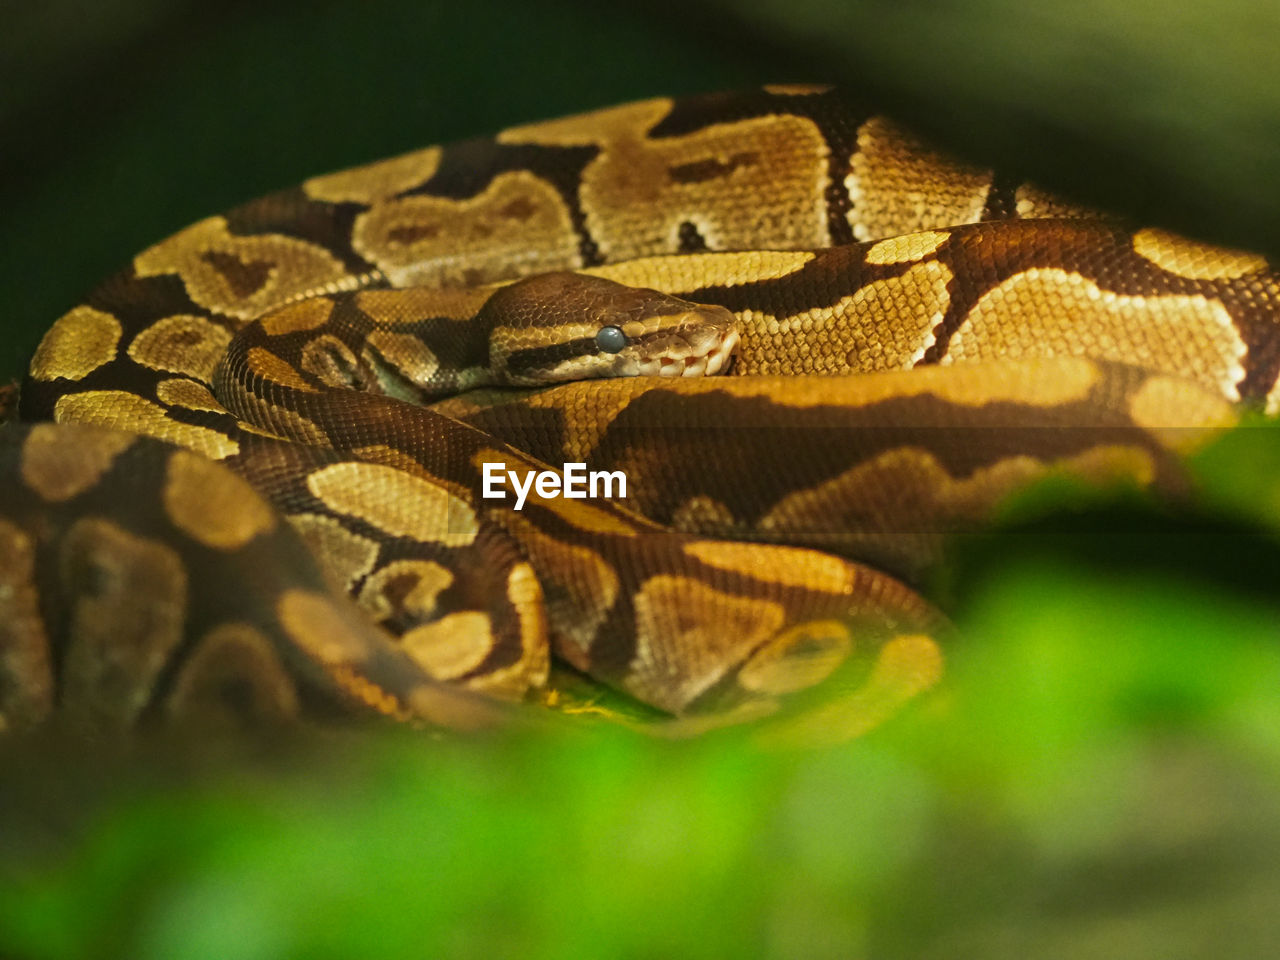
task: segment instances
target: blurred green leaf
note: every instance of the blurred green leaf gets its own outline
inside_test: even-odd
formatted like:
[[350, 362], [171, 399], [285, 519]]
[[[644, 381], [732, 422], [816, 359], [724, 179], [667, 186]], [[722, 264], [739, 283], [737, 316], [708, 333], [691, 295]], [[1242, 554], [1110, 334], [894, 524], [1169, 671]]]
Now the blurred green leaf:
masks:
[[[1275, 614], [1213, 589], [1140, 575], [1109, 576], [1009, 551], [1006, 564], [985, 571], [942, 692], [859, 742], [817, 751], [763, 750], [739, 731], [683, 742], [657, 741], [605, 725], [569, 724], [551, 735], [471, 741], [388, 734], [303, 753], [294, 773], [213, 772], [187, 785], [106, 788], [95, 816], [63, 840], [64, 854], [8, 861], [0, 889], [0, 942], [19, 956], [244, 957], [591, 956], [947, 956], [947, 945], [978, 940], [981, 956], [1087, 956], [1064, 939], [1063, 926], [1081, 933], [1131, 921], [1145, 927], [1126, 956], [1161, 956], [1173, 921], [1193, 914], [1202, 933], [1231, 915], [1241, 949], [1273, 930], [1280, 894], [1280, 821], [1273, 815], [1280, 762], [1280, 646], [1275, 643]], [[1172, 869], [1189, 875], [1170, 893], [1161, 878]], [[1120, 885], [1107, 900], [1090, 898], [1098, 882]]]

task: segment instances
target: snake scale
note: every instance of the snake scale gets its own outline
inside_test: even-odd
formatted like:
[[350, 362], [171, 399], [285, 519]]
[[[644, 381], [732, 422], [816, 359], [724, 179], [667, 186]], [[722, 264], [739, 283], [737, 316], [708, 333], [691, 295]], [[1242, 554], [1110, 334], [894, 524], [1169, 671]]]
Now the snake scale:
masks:
[[[790, 695], [838, 680], [828, 722], [854, 732], [939, 679], [947, 621], [916, 589], [946, 532], [979, 527], [1000, 497], [1053, 469], [1184, 493], [1180, 456], [1208, 429], [1231, 424], [1242, 406], [1280, 407], [1277, 279], [1264, 259], [1114, 222], [1015, 179], [945, 159], [894, 123], [823, 87], [773, 87], [740, 93], [645, 101], [509, 130], [324, 176], [198, 222], [141, 253], [51, 326], [21, 387], [20, 426], [0, 435], [0, 728], [26, 729], [56, 714], [95, 730], [187, 717], [233, 720], [366, 713], [453, 727], [493, 721], [501, 699], [557, 700], [552, 661], [668, 715], [724, 719], [771, 713]], [[539, 477], [579, 462], [611, 487], [576, 497]], [[524, 486], [525, 498], [492, 496], [494, 477]]]

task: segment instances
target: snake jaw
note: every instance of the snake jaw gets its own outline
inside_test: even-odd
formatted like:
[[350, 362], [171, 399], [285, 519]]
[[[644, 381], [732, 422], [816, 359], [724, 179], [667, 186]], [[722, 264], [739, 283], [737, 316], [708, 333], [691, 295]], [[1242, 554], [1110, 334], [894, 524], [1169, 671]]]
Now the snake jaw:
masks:
[[737, 329], [731, 329], [724, 336], [718, 348], [713, 351], [707, 358], [705, 375], [714, 375], [721, 372], [728, 365], [739, 345], [740, 337]]
[[739, 344], [739, 336], [736, 330], [730, 329], [717, 339], [711, 348], [703, 352], [682, 357], [661, 355], [642, 362], [638, 366], [638, 375], [674, 378], [684, 378], [715, 375], [725, 367]]
[[620, 357], [622, 369], [613, 375], [654, 376], [673, 378], [685, 378], [713, 375], [723, 369], [740, 342], [734, 316], [722, 307], [700, 307], [679, 317], [666, 329], [639, 338], [628, 351], [632, 356]]

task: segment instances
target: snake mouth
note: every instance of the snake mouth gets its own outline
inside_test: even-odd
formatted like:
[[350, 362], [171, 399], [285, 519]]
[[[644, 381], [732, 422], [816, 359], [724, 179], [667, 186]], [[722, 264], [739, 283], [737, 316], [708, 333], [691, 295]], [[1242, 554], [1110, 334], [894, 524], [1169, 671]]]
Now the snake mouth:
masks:
[[674, 356], [659, 354], [639, 363], [637, 373], [642, 376], [655, 376], [671, 378], [683, 378], [715, 375], [723, 369], [739, 345], [739, 332], [731, 328], [718, 334], [705, 349], [694, 355]]

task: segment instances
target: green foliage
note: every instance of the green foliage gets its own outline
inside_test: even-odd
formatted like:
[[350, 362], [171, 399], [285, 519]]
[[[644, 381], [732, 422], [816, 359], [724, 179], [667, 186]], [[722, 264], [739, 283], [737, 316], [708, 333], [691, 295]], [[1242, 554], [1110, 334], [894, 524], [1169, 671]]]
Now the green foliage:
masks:
[[[194, 779], [156, 776], [157, 758], [145, 756], [76, 789], [98, 795], [58, 840], [7, 855], [0, 883], [0, 950], [17, 957], [246, 958], [303, 957], [952, 957], [1088, 956], [1177, 957], [1252, 955], [1275, 929], [1280, 892], [1280, 824], [1273, 815], [1280, 769], [1280, 649], [1275, 609], [1186, 571], [1116, 570], [1064, 557], [1024, 530], [1006, 529], [972, 552], [961, 639], [951, 649], [943, 688], [860, 741], [832, 748], [779, 750], [760, 745], [767, 727], [725, 732], [686, 742], [658, 740], [581, 717], [546, 730], [490, 739], [440, 738], [392, 732], [306, 738], [269, 764], [209, 764]], [[1207, 464], [1230, 458], [1230, 436], [1200, 458]], [[7, 764], [3, 789], [19, 787], [15, 763]], [[1165, 531], [1161, 554], [1177, 553], [1178, 538]]]

